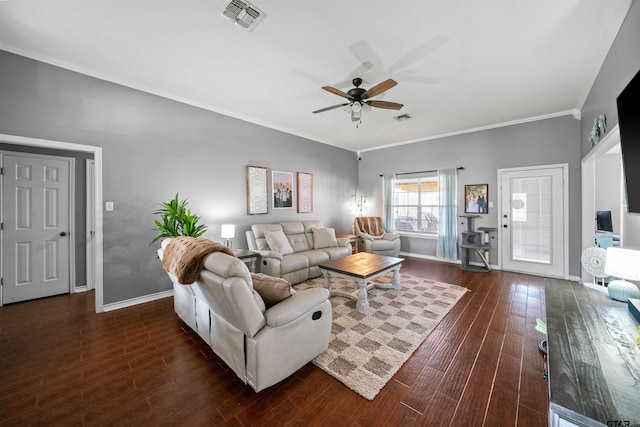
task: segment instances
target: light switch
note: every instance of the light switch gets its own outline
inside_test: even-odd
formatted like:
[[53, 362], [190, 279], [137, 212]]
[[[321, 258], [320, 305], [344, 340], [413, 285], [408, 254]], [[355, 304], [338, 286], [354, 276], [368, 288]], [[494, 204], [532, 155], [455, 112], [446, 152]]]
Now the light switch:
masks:
[[112, 201], [109, 201], [105, 202], [105, 210], [108, 211], [113, 211], [114, 209], [114, 203]]
[[488, 202], [488, 207], [491, 207], [489, 208], [493, 207], [493, 202], [491, 201]]

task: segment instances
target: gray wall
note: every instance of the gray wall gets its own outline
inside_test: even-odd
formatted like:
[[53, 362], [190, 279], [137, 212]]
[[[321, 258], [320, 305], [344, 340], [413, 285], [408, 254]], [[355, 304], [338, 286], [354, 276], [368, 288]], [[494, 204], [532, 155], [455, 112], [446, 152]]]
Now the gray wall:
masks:
[[588, 95], [581, 111], [581, 158], [585, 157], [592, 149], [589, 140], [589, 134], [593, 126], [593, 121], [601, 114], [605, 114], [607, 118], [607, 127], [611, 130], [618, 122], [616, 99], [619, 94], [640, 69], [640, 49], [638, 45], [640, 38], [640, 2], [633, 1], [627, 15], [599, 73]]
[[[219, 228], [222, 223], [236, 224], [235, 247], [246, 247], [244, 233], [253, 223], [303, 219], [319, 219], [339, 232], [351, 231], [349, 201], [357, 186], [357, 160], [353, 152], [321, 144], [194, 107], [66, 70], [0, 50], [0, 133], [98, 146], [103, 148], [104, 201], [114, 201], [115, 211], [104, 213], [104, 303], [108, 304], [170, 289], [170, 283], [155, 255], [156, 244], [148, 246], [155, 235], [152, 215], [161, 201], [169, 200], [178, 192], [190, 201], [190, 207], [211, 227], [207, 237], [220, 241]], [[271, 170], [312, 172], [314, 179], [314, 213], [297, 215], [295, 209], [270, 211], [267, 215], [246, 215], [246, 169], [247, 165], [265, 166]]]
[[[590, 92], [582, 109], [581, 132], [581, 158], [587, 156], [592, 149], [588, 137], [590, 131], [593, 125], [593, 120], [601, 114], [605, 114], [607, 118], [607, 125], [609, 129], [615, 126], [618, 122], [616, 99], [619, 94], [640, 69], [640, 49], [638, 45], [640, 38], [640, 2], [634, 1], [609, 52], [597, 78]], [[629, 248], [640, 249], [640, 215], [624, 213], [624, 245]]]
[[[388, 174], [464, 166], [458, 173], [458, 215], [464, 214], [463, 193], [465, 184], [489, 184], [489, 201], [494, 203], [488, 213], [475, 221], [475, 226], [498, 227], [497, 208], [497, 169], [564, 163], [569, 164], [569, 218], [581, 218], [579, 122], [571, 115], [555, 118], [460, 135], [377, 150], [362, 153], [359, 171], [360, 190], [371, 198], [371, 214], [381, 214], [380, 199], [380, 174]], [[581, 222], [570, 220], [569, 228], [570, 275], [580, 275]], [[403, 237], [401, 251], [430, 256], [436, 256], [436, 240]], [[497, 263], [496, 250], [492, 250], [490, 257], [493, 263]], [[466, 229], [466, 224], [459, 223], [459, 230]]]

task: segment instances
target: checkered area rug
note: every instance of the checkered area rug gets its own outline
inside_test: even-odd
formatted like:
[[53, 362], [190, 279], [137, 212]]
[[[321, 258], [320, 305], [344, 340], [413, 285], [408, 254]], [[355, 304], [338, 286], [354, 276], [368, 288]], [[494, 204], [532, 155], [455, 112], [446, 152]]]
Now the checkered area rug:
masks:
[[[469, 290], [459, 286], [401, 274], [402, 291], [398, 291], [374, 288], [368, 291], [369, 310], [364, 314], [358, 312], [355, 307], [356, 301], [340, 296], [331, 296], [333, 318], [331, 338], [328, 350], [315, 358], [313, 363], [365, 398], [372, 400], [450, 310]], [[332, 276], [332, 289], [356, 290], [357, 282]], [[299, 290], [314, 287], [323, 287], [323, 277], [294, 286]], [[373, 281], [384, 284], [392, 284], [392, 273], [377, 278]]]

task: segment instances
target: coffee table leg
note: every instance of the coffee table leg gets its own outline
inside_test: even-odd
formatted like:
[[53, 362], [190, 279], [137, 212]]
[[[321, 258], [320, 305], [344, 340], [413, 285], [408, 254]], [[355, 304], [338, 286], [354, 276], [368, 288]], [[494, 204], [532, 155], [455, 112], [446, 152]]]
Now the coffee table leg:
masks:
[[359, 312], [364, 313], [368, 310], [369, 306], [368, 298], [367, 293], [367, 280], [362, 279], [358, 281], [359, 288], [358, 293], [358, 299], [356, 304], [356, 308]]
[[327, 290], [331, 291], [331, 286], [329, 272], [328, 270], [322, 270], [322, 271], [324, 278], [324, 286]]
[[400, 291], [402, 287], [400, 280], [400, 276], [399, 272], [400, 270], [400, 266], [398, 266], [394, 268], [393, 277], [393, 289], [397, 291]]

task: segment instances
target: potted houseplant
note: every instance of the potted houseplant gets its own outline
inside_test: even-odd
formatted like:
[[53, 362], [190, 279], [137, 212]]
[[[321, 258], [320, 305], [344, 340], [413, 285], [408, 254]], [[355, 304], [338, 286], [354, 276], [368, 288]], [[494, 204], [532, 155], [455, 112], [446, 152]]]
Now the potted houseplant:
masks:
[[200, 237], [206, 230], [206, 225], [197, 223], [201, 218], [191, 213], [190, 209], [187, 206], [187, 199], [179, 200], [179, 195], [177, 194], [170, 202], [161, 202], [161, 208], [153, 213], [160, 216], [160, 220], [154, 220], [156, 227], [160, 234], [153, 239], [151, 244], [161, 239], [181, 236]]

